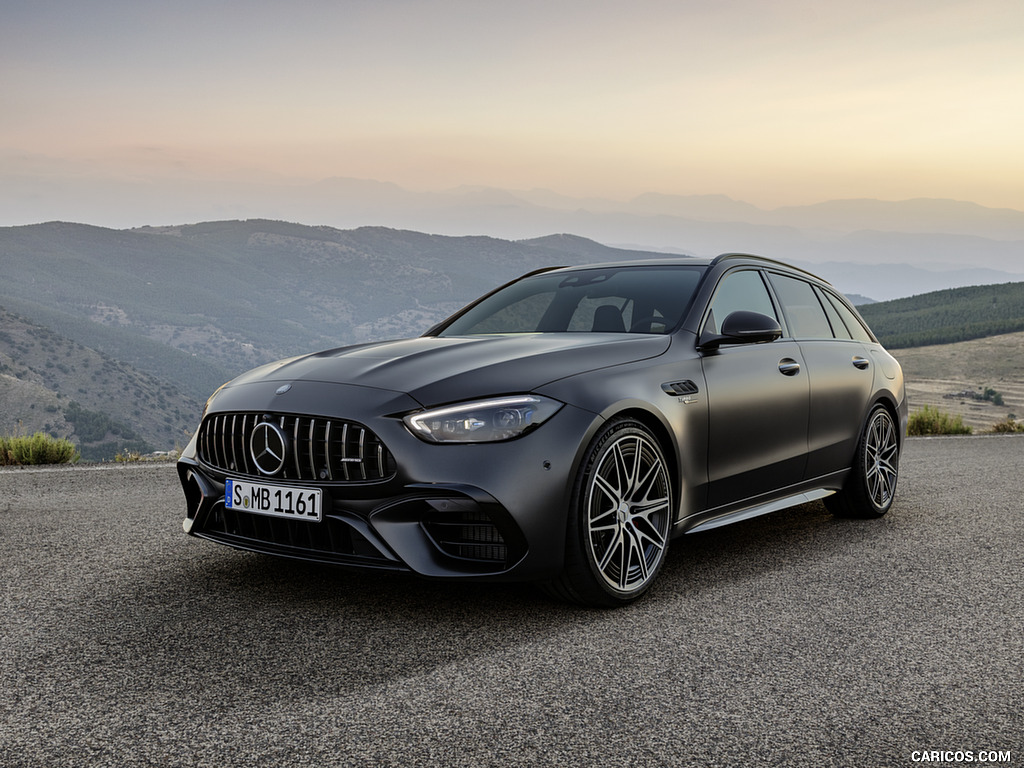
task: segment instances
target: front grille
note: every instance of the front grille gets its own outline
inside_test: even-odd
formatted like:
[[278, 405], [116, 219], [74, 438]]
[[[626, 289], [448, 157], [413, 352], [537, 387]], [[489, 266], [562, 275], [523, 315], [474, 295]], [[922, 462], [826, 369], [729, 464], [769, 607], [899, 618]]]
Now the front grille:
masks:
[[319, 523], [276, 518], [227, 508], [219, 503], [203, 521], [203, 527], [194, 531], [198, 536], [245, 549], [334, 563], [373, 565], [380, 567], [399, 567], [395, 560], [386, 556], [360, 533], [342, 520], [327, 516]]
[[287, 439], [286, 455], [283, 467], [274, 478], [310, 482], [373, 482], [389, 479], [397, 473], [394, 458], [377, 436], [370, 430], [357, 423], [342, 420], [291, 415], [268, 415], [250, 412], [214, 414], [204, 420], [198, 433], [198, 448], [200, 459], [206, 464], [226, 473], [261, 478], [250, 452], [250, 439], [255, 426], [264, 421], [271, 421], [281, 429]]
[[508, 549], [505, 541], [498, 529], [485, 513], [474, 511], [462, 511], [452, 516], [437, 514], [432, 515], [423, 522], [424, 527], [438, 548], [449, 556], [465, 560], [493, 563], [504, 563], [508, 555]]

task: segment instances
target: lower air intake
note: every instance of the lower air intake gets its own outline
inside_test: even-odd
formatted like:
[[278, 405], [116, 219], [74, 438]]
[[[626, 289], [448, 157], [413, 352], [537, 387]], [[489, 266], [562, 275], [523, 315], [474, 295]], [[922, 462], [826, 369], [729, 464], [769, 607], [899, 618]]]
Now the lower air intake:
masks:
[[487, 515], [481, 512], [464, 510], [451, 514], [435, 513], [423, 522], [424, 527], [437, 547], [448, 556], [462, 560], [491, 564], [504, 564], [508, 556], [508, 548], [500, 532]]
[[201, 529], [192, 529], [196, 535], [243, 549], [338, 564], [378, 565], [382, 567], [395, 567], [397, 563], [384, 555], [360, 533], [342, 520], [326, 517], [320, 524], [248, 513], [227, 508], [218, 503], [205, 518]]

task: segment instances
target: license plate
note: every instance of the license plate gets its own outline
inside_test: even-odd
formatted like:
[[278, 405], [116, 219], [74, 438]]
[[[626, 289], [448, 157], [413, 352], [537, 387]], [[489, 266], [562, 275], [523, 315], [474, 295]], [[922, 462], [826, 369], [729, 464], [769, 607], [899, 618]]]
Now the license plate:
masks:
[[225, 506], [229, 509], [277, 517], [315, 522], [322, 521], [322, 490], [314, 489], [279, 486], [233, 479], [227, 479], [225, 483]]

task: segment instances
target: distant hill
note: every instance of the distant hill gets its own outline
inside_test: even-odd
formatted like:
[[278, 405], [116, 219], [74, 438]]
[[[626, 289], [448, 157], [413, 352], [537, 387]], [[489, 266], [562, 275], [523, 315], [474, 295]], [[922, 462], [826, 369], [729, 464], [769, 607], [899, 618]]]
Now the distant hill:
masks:
[[86, 460], [112, 459], [117, 452], [132, 451], [143, 453], [183, 446], [191, 435], [202, 401], [184, 395], [174, 386], [61, 336], [50, 330], [0, 308], [0, 435], [45, 433], [74, 440]]
[[867, 304], [876, 303], [874, 299], [856, 294], [846, 294], [846, 296], [854, 305], [859, 306]]
[[122, 231], [61, 222], [0, 230], [0, 303], [85, 345], [93, 347], [168, 381], [197, 397], [254, 365], [294, 354], [368, 340], [418, 334], [460, 306], [506, 280], [542, 266], [646, 257], [652, 254], [611, 248], [582, 238], [560, 235], [516, 243], [487, 237], [446, 237], [371, 227], [348, 231], [253, 219]]
[[543, 266], [646, 257], [653, 254], [610, 248], [582, 238], [559, 234], [521, 243], [482, 237], [452, 238], [370, 227], [347, 231], [254, 219], [123, 231], [59, 222], [0, 230], [0, 358], [0, 435], [40, 431], [76, 440], [86, 458], [111, 458], [119, 450], [166, 450], [185, 442], [196, 425], [204, 399], [222, 383], [265, 361], [356, 342], [417, 335], [468, 301], [519, 274]]
[[859, 310], [884, 345], [894, 349], [946, 344], [997, 335], [1024, 331], [1024, 283], [967, 287], [943, 290], [906, 298], [859, 306]]

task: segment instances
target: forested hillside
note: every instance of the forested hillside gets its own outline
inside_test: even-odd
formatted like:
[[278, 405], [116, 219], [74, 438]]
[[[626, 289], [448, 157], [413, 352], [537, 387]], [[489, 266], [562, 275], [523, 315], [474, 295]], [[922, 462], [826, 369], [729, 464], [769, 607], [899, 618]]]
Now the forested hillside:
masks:
[[1024, 330], [1024, 283], [1006, 283], [999, 285], [989, 285], [943, 290], [901, 299], [859, 306], [859, 311], [885, 346], [895, 349], [951, 343]]

